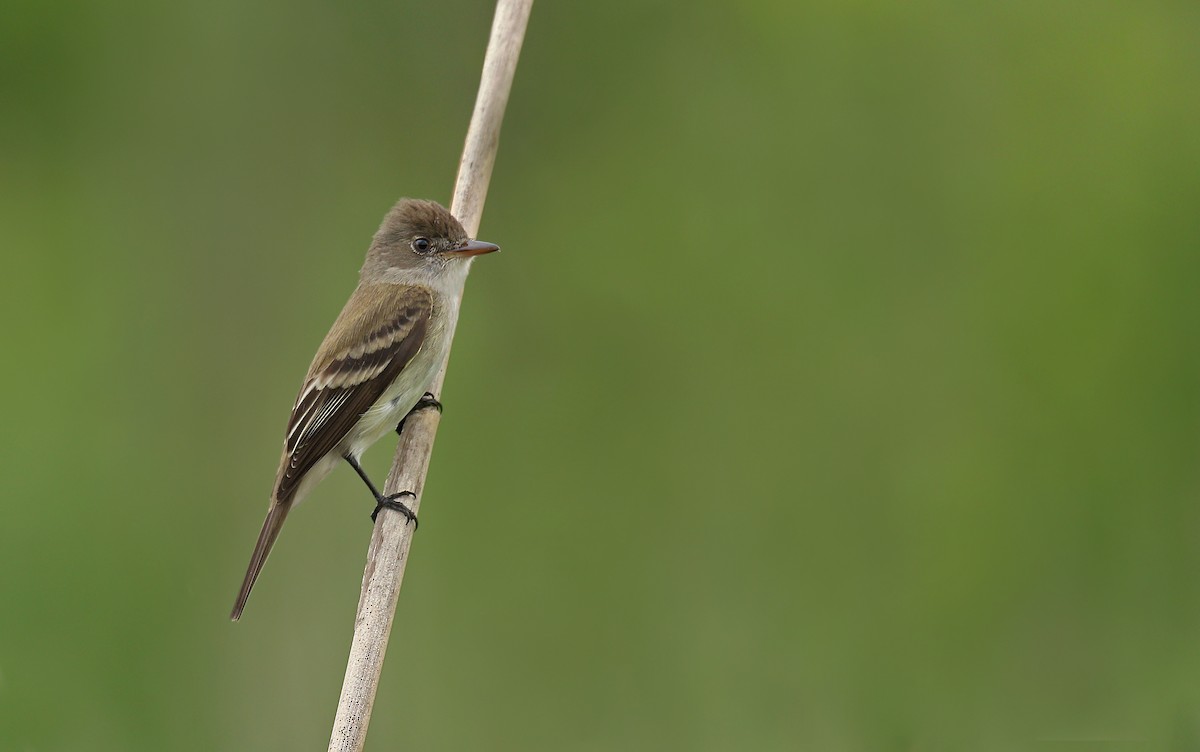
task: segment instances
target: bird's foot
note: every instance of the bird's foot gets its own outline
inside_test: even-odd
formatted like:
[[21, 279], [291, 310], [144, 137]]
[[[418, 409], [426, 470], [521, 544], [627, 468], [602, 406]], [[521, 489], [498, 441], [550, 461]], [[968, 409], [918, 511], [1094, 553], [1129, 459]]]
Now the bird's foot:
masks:
[[424, 409], [431, 408], [435, 409], [440, 413], [444, 410], [441, 402], [435, 398], [432, 392], [426, 392], [418, 401], [409, 412], [412, 413]]
[[431, 392], [426, 392], [400, 422], [396, 428], [396, 433], [400, 435], [407, 417], [421, 410], [431, 408], [436, 410], [441, 414], [443, 411], [443, 406], [441, 402], [437, 400]]
[[382, 496], [377, 499], [377, 506], [370, 516], [374, 523], [380, 510], [386, 507], [399, 512], [405, 517], [407, 521], [412, 522], [414, 526], [414, 531], [418, 528], [419, 524], [416, 514], [406, 505], [398, 500], [408, 495], [414, 499], [417, 497], [412, 491], [404, 491], [386, 496]]

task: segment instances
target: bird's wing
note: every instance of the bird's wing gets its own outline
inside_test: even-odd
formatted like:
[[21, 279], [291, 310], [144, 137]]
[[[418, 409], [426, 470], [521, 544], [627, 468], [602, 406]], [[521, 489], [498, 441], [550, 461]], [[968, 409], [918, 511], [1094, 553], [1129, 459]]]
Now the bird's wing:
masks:
[[425, 287], [387, 284], [359, 285], [319, 350], [295, 404], [288, 425], [283, 455], [273, 498], [278, 502], [289, 502], [301, 479], [315, 463], [337, 446], [367, 410], [376, 403], [422, 346], [433, 309], [432, 293]]

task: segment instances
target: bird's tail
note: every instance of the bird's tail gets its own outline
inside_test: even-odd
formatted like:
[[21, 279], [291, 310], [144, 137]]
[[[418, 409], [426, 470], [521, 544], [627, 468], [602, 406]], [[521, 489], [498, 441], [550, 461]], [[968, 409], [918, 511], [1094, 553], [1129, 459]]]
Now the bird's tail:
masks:
[[273, 499], [256, 544], [243, 582], [230, 617], [234, 621], [239, 620], [251, 590], [265, 562], [278, 535], [291, 506], [290, 500], [282, 502]]

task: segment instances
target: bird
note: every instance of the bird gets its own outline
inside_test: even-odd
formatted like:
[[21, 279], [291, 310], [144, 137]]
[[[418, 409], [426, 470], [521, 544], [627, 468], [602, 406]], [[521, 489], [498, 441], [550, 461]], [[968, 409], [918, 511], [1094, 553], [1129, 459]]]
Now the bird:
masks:
[[265, 518], [230, 618], [239, 621], [249, 595], [289, 513], [341, 462], [347, 462], [363, 480], [377, 501], [372, 520], [384, 506], [395, 509], [416, 526], [416, 517], [400, 499], [413, 493], [406, 491], [385, 497], [362, 469], [360, 459], [365, 450], [393, 429], [398, 430], [411, 410], [442, 407], [429, 390], [447, 353], [466, 275], [475, 256], [500, 250], [496, 244], [470, 239], [459, 221], [446, 208], [432, 201], [402, 197], [388, 212], [370, 243], [357, 285], [317, 351], [305, 377], [287, 425], [282, 454]]

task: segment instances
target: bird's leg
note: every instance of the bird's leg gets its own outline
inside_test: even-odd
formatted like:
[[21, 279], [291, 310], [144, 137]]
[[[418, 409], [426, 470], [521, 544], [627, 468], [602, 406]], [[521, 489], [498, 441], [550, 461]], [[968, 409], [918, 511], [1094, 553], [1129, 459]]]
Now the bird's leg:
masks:
[[441, 402], [437, 400], [431, 392], [426, 392], [400, 422], [396, 428], [396, 433], [401, 434], [405, 420], [412, 414], [421, 410], [431, 408], [435, 409], [440, 413], [444, 410]]
[[398, 499], [408, 496], [415, 499], [416, 495], [410, 491], [404, 491], [391, 495], [385, 496], [380, 492], [369, 478], [357, 460], [352, 455], [346, 455], [344, 458], [364, 481], [376, 499], [377, 505], [371, 515], [371, 520], [375, 521], [380, 509], [387, 507], [400, 512], [407, 520], [412, 522], [415, 530], [419, 527], [418, 519], [414, 512]]

